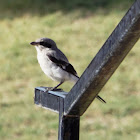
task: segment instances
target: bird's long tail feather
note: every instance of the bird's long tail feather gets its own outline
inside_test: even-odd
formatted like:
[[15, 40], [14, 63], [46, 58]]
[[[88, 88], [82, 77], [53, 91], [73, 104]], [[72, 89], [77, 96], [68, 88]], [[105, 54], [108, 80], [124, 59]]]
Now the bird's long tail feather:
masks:
[[103, 103], [106, 103], [106, 101], [99, 96], [98, 95], [95, 97]]
[[[103, 103], [105, 103], [107, 102], [98, 95], [95, 97]], [[75, 77], [75, 82], [77, 82], [79, 78], [76, 74]]]

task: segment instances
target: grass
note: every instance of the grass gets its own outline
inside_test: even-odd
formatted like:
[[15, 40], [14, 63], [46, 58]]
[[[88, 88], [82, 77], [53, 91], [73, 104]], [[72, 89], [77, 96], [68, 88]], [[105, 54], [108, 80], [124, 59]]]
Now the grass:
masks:
[[[117, 3], [112, 0], [96, 0], [92, 3], [88, 0], [72, 0], [70, 3], [63, 0], [53, 3], [48, 0], [33, 0], [27, 0], [23, 1], [15, 0], [11, 2], [10, 0], [5, 1], [1, 0], [0, 11], [0, 32], [1, 36], [0, 51], [0, 63], [1, 61], [0, 73], [0, 139], [5, 140], [39, 140], [57, 140], [58, 122], [58, 115], [54, 113], [35, 106], [33, 102], [34, 91], [34, 87], [42, 85], [45, 86], [55, 86], [57, 82], [52, 81], [44, 75], [39, 66], [36, 59], [36, 50], [28, 44], [37, 38], [46, 36], [53, 39], [57, 42], [58, 46], [66, 55], [74, 66], [80, 76], [108, 37], [131, 5], [133, 1], [131, 0], [117, 1]], [[138, 42], [102, 90], [100, 94], [107, 102], [107, 105], [102, 104], [97, 100], [94, 101], [85, 114], [81, 117], [80, 140], [101, 140], [99, 139], [118, 140], [120, 139], [125, 140], [136, 140], [140, 139], [140, 124], [139, 126], [140, 118], [140, 85], [140, 70], [139, 59], [140, 49], [138, 48], [140, 42]], [[65, 91], [69, 91], [74, 86], [66, 82], [62, 87]]]

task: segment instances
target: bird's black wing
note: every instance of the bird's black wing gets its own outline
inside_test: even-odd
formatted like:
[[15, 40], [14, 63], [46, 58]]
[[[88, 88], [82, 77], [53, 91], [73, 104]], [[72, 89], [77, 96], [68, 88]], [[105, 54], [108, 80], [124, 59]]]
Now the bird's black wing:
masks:
[[64, 70], [70, 73], [79, 78], [77, 75], [77, 73], [74, 68], [71, 64], [62, 60], [59, 60], [53, 56], [49, 55], [48, 54], [49, 59], [54, 63], [59, 66]]

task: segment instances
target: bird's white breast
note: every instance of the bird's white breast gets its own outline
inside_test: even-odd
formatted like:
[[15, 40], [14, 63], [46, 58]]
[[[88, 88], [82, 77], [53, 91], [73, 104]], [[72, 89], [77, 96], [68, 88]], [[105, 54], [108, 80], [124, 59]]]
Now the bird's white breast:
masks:
[[53, 80], [58, 81], [60, 82], [65, 81], [70, 79], [70, 74], [65, 71], [54, 63], [49, 59], [46, 53], [46, 51], [37, 51], [37, 58], [41, 68], [44, 73]]
[[37, 52], [37, 56], [38, 62], [39, 63], [42, 70], [45, 74], [51, 78], [52, 78], [53, 74], [51, 70], [52, 66], [53, 67], [51, 62], [47, 56], [46, 53], [42, 52]]
[[78, 78], [62, 69], [61, 67], [54, 63], [50, 60], [47, 54], [54, 54], [49, 50], [42, 50], [42, 51], [36, 47], [37, 53], [37, 58], [41, 68], [44, 73], [53, 80], [61, 82], [67, 81], [71, 81], [75, 82], [79, 79]]

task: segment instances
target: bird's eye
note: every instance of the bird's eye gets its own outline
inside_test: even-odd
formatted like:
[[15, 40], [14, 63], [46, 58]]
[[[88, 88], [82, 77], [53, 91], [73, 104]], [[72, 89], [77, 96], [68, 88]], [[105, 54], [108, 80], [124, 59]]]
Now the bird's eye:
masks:
[[52, 45], [46, 42], [42, 42], [44, 41], [40, 42], [40, 46], [41, 45], [45, 47], [50, 48], [52, 47]]

